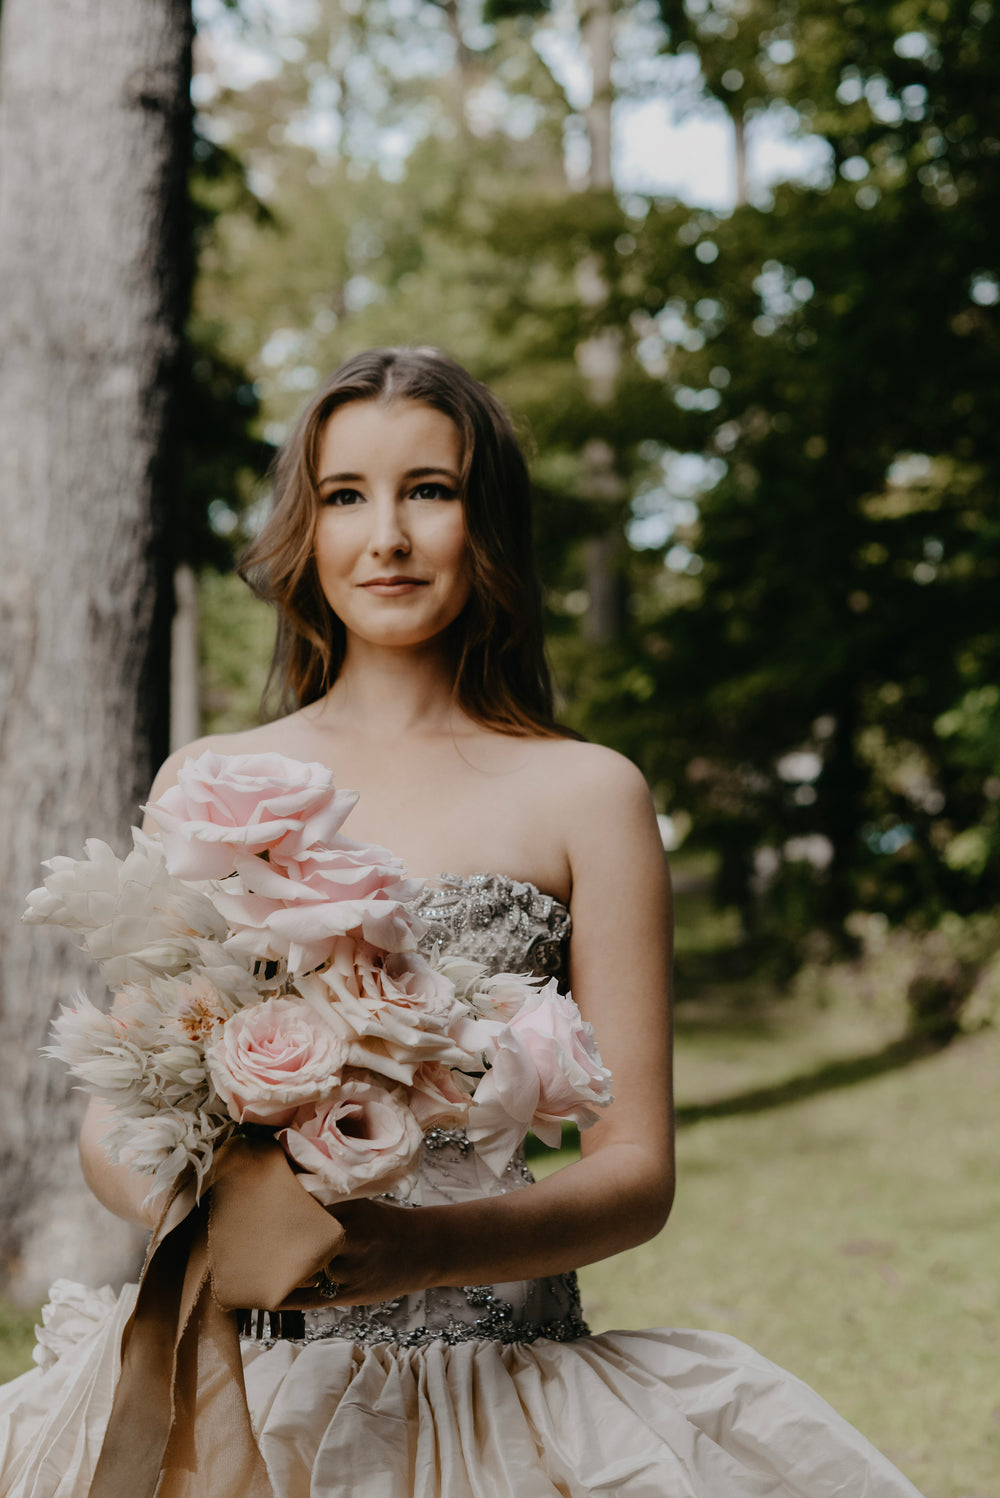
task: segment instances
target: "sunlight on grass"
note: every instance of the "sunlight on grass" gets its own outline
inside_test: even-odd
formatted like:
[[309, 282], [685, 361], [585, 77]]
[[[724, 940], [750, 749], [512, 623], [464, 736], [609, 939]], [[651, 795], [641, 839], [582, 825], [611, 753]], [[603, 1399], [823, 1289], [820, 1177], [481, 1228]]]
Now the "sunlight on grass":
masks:
[[[586, 1313], [594, 1329], [653, 1325], [702, 1326], [736, 1335], [809, 1382], [889, 1455], [929, 1498], [997, 1498], [1000, 1467], [1000, 1387], [996, 1378], [1000, 1335], [1000, 1294], [995, 1256], [1000, 1190], [996, 1161], [996, 1099], [1000, 1083], [1000, 1036], [992, 1033], [957, 1041], [949, 1050], [860, 1084], [755, 1115], [704, 1121], [679, 1133], [679, 1189], [671, 1221], [660, 1237], [618, 1258], [588, 1267], [580, 1273]], [[686, 1089], [691, 1067], [732, 1084], [738, 1078], [729, 1035], [723, 1037], [723, 1071], [713, 1073], [711, 1036], [680, 1043], [678, 1070]], [[809, 1049], [800, 1036], [788, 1051], [773, 1037], [744, 1045], [751, 1057], [743, 1081], [777, 1070], [781, 1051], [786, 1064]], [[752, 1055], [758, 1044], [771, 1052], [765, 1065]]]

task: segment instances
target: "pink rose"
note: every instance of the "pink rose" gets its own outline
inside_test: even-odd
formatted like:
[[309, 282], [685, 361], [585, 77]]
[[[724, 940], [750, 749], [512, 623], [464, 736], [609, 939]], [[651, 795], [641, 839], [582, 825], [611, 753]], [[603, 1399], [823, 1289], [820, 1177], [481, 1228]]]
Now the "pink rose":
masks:
[[458, 1071], [454, 1072], [439, 1062], [424, 1062], [415, 1071], [410, 1089], [410, 1107], [422, 1131], [434, 1128], [456, 1128], [465, 1124], [471, 1103], [474, 1081]]
[[283, 864], [252, 856], [237, 859], [238, 880], [211, 892], [211, 899], [233, 933], [224, 945], [247, 959], [287, 960], [289, 972], [294, 975], [315, 969], [329, 958], [338, 938], [357, 930], [372, 944], [393, 951], [414, 947], [425, 925], [407, 907], [423, 887], [423, 881], [407, 879], [404, 865], [385, 849], [337, 837], [330, 847], [314, 848], [301, 858]]
[[453, 985], [416, 952], [386, 953], [366, 943], [342, 939], [335, 944], [327, 967], [298, 981], [299, 989], [342, 1039], [351, 1065], [364, 1067], [408, 1085], [422, 1062], [434, 1061], [476, 1069], [475, 1057], [454, 1038], [465, 1025], [467, 1010], [456, 998]]
[[595, 1108], [611, 1102], [610, 1073], [602, 1064], [591, 1026], [584, 1022], [571, 996], [559, 994], [555, 980], [550, 980], [543, 988], [529, 995], [520, 1009], [496, 1038], [491, 1068], [483, 1077], [475, 1093], [468, 1132], [487, 1165], [499, 1175], [529, 1127], [549, 1146], [559, 1145], [562, 1121], [575, 1121], [582, 1129], [596, 1121]]
[[290, 1158], [301, 1167], [300, 1183], [324, 1205], [380, 1194], [410, 1175], [418, 1158], [423, 1138], [421, 1129], [410, 1108], [403, 1088], [384, 1084], [362, 1073], [348, 1072], [332, 1098], [300, 1109], [277, 1137]]
[[331, 771], [321, 764], [301, 762], [276, 753], [222, 756], [208, 750], [196, 759], [188, 758], [178, 775], [178, 784], [145, 807], [162, 830], [168, 872], [186, 880], [222, 879], [234, 872], [239, 859], [268, 850], [270, 858], [286, 864], [314, 847], [330, 844], [356, 802], [357, 792], [336, 790]]
[[324, 1024], [311, 1007], [296, 1000], [277, 998], [242, 1010], [228, 1019], [206, 1054], [210, 1075], [231, 1116], [238, 1122], [250, 1121], [274, 1126], [287, 1123], [301, 1106], [326, 1097], [339, 1082], [346, 1059], [345, 1051], [329, 1026]]

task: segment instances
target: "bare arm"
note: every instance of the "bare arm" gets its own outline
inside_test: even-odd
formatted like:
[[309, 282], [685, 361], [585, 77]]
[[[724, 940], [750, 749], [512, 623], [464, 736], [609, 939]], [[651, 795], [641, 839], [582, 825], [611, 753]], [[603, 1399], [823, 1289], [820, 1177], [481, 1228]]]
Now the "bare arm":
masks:
[[347, 1244], [329, 1270], [344, 1285], [343, 1302], [365, 1302], [428, 1286], [505, 1281], [551, 1275], [610, 1255], [653, 1236], [664, 1224], [673, 1198], [674, 1170], [669, 987], [671, 914], [669, 883], [650, 795], [638, 771], [614, 755], [598, 760], [599, 775], [571, 787], [569, 848], [573, 875], [571, 969], [573, 993], [585, 1017], [593, 1023], [604, 1061], [612, 1070], [615, 1101], [582, 1137], [582, 1159], [524, 1191], [467, 1203], [411, 1209], [361, 1202], [333, 1210], [348, 1230]]
[[[643, 1241], [659, 1230], [669, 1213], [674, 1186], [669, 989], [671, 914], [669, 884], [650, 795], [638, 771], [619, 757], [597, 750], [595, 759], [561, 788], [562, 822], [573, 877], [571, 975], [574, 997], [595, 1029], [604, 1061], [612, 1070], [615, 1102], [582, 1138], [582, 1160], [528, 1189], [496, 1198], [412, 1210], [361, 1201], [334, 1210], [348, 1230], [348, 1244], [332, 1268], [345, 1287], [343, 1301], [368, 1302], [427, 1286], [535, 1278], [592, 1262]], [[91, 1189], [113, 1213], [148, 1226], [156, 1219], [157, 1205], [143, 1206], [150, 1180], [109, 1162], [100, 1141], [110, 1107], [95, 1100], [88, 1111], [81, 1137], [82, 1166]], [[152, 799], [174, 783], [183, 753], [168, 759], [153, 785]]]
[[146, 1199], [151, 1189], [151, 1177], [133, 1172], [109, 1160], [101, 1142], [102, 1136], [111, 1116], [111, 1105], [94, 1097], [88, 1106], [80, 1133], [79, 1152], [84, 1176], [90, 1189], [102, 1204], [115, 1215], [150, 1230], [155, 1226], [164, 1200], [162, 1193], [147, 1204]]

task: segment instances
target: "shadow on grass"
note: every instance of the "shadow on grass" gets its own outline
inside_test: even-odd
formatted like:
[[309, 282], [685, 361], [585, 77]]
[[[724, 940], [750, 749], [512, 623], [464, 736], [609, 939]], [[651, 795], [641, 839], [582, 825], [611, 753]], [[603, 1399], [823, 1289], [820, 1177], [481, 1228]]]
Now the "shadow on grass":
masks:
[[[939, 1053], [949, 1042], [944, 1039], [915, 1033], [890, 1042], [879, 1051], [829, 1062], [782, 1082], [756, 1088], [704, 1103], [676, 1105], [675, 1120], [678, 1128], [688, 1127], [706, 1120], [754, 1114], [789, 1105], [831, 1091], [859, 1084]], [[524, 1146], [526, 1159], [551, 1158], [551, 1151], [530, 1132]], [[579, 1132], [575, 1125], [564, 1125], [561, 1149], [579, 1152]]]
[[944, 1041], [923, 1035], [907, 1035], [888, 1044], [877, 1052], [826, 1062], [812, 1070], [778, 1083], [760, 1087], [709, 1102], [679, 1105], [676, 1109], [677, 1127], [686, 1127], [705, 1120], [752, 1114], [787, 1105], [830, 1091], [855, 1085], [933, 1055], [942, 1049]]

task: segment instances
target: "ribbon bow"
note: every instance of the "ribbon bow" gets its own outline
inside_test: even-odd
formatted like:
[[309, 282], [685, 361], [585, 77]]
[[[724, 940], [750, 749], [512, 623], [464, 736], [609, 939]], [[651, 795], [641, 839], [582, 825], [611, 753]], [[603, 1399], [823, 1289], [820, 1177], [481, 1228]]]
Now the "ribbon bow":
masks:
[[344, 1228], [299, 1185], [284, 1153], [274, 1142], [234, 1139], [217, 1152], [200, 1202], [190, 1181], [182, 1183], [170, 1197], [151, 1240], [133, 1313], [122, 1334], [122, 1369], [89, 1498], [231, 1498], [275, 1498], [252, 1427], [246, 1397], [236, 1311], [247, 1306], [275, 1310], [299, 1286], [322, 1271], [344, 1242]]

